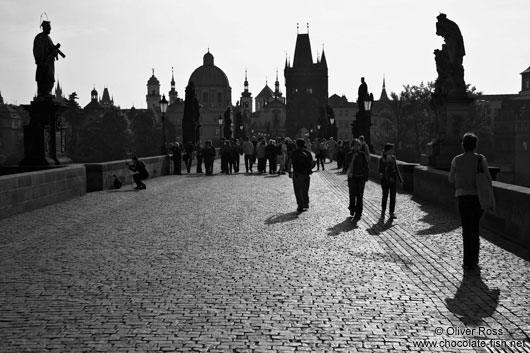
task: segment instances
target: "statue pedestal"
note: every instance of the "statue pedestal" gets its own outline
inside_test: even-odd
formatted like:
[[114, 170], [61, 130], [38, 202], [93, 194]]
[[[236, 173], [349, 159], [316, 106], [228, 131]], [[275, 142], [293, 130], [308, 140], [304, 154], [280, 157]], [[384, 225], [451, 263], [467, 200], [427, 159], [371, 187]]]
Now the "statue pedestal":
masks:
[[65, 164], [72, 161], [66, 156], [65, 139], [65, 130], [61, 126], [61, 120], [60, 115], [69, 108], [65, 105], [53, 100], [52, 97], [37, 97], [28, 105], [23, 106], [29, 113], [31, 118], [29, 124], [24, 127], [24, 158], [19, 164], [22, 166], [45, 166]]
[[426, 145], [426, 153], [421, 155], [420, 160], [420, 165], [430, 166], [441, 169], [449, 169], [452, 159], [457, 155], [463, 153], [461, 145], [462, 138], [464, 134], [464, 124], [470, 113], [471, 104], [475, 99], [464, 97], [459, 98], [447, 98], [438, 107], [436, 112], [437, 118], [437, 135], [441, 136]]

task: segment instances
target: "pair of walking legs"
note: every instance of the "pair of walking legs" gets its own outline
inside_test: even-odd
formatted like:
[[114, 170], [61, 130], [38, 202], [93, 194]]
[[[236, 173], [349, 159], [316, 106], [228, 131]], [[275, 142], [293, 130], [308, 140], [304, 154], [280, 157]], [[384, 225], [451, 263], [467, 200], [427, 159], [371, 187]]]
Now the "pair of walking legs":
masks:
[[349, 198], [349, 205], [350, 215], [356, 219], [360, 219], [362, 215], [363, 209], [363, 199], [365, 184], [366, 180], [362, 177], [352, 177], [348, 178]]
[[463, 242], [463, 267], [466, 269], [473, 269], [478, 265], [479, 261], [480, 237], [479, 223], [483, 212], [477, 195], [465, 195], [458, 197], [458, 207], [461, 218]]

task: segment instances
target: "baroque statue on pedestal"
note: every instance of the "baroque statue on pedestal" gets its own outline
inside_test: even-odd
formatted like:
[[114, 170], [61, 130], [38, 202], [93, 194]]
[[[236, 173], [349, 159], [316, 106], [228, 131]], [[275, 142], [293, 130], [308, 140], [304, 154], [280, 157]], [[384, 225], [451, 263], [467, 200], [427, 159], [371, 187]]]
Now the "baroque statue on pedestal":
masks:
[[464, 42], [459, 28], [457, 24], [447, 18], [446, 14], [441, 13], [437, 18], [436, 29], [436, 34], [444, 38], [444, 43], [441, 50], [437, 48], [434, 52], [438, 77], [435, 82], [435, 90], [433, 94], [433, 103], [435, 104], [446, 98], [466, 98], [466, 85], [464, 79], [463, 57], [465, 56]]

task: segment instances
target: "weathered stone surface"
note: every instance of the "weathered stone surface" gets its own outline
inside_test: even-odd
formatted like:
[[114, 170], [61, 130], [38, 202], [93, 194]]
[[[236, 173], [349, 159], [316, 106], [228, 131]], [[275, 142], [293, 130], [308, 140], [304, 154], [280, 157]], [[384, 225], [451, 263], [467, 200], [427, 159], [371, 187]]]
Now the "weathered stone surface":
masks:
[[[530, 331], [530, 269], [529, 262], [484, 239], [481, 244], [481, 273], [464, 277], [461, 268], [461, 233], [457, 216], [429, 204], [420, 204], [407, 194], [398, 194], [397, 219], [380, 221], [380, 185], [370, 182], [366, 186], [364, 217], [355, 226], [348, 218], [346, 177], [328, 169], [311, 175], [310, 210], [297, 215], [291, 180], [285, 176], [217, 175], [210, 177], [193, 175], [167, 176], [146, 180], [147, 191], [132, 191], [130, 187], [91, 193], [79, 198], [0, 220], [0, 352], [50, 351], [55, 352], [303, 352], [486, 351], [438, 347], [418, 348], [416, 342], [473, 341], [495, 339], [526, 340]], [[457, 294], [460, 306], [448, 305]], [[480, 327], [503, 332], [479, 332]]]

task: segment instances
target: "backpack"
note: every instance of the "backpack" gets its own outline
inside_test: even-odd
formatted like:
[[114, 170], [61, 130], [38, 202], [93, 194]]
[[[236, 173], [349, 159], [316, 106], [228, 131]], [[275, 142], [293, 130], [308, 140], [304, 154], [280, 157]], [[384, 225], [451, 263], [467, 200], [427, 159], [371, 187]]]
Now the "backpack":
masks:
[[316, 164], [311, 155], [309, 151], [305, 150], [294, 150], [291, 157], [292, 159], [292, 164], [301, 167], [300, 169], [309, 174], [312, 174], [312, 170], [315, 166]]
[[116, 175], [113, 175], [114, 178], [113, 183], [113, 188], [116, 189], [120, 189], [122, 185], [122, 181], [119, 179], [118, 179]]

